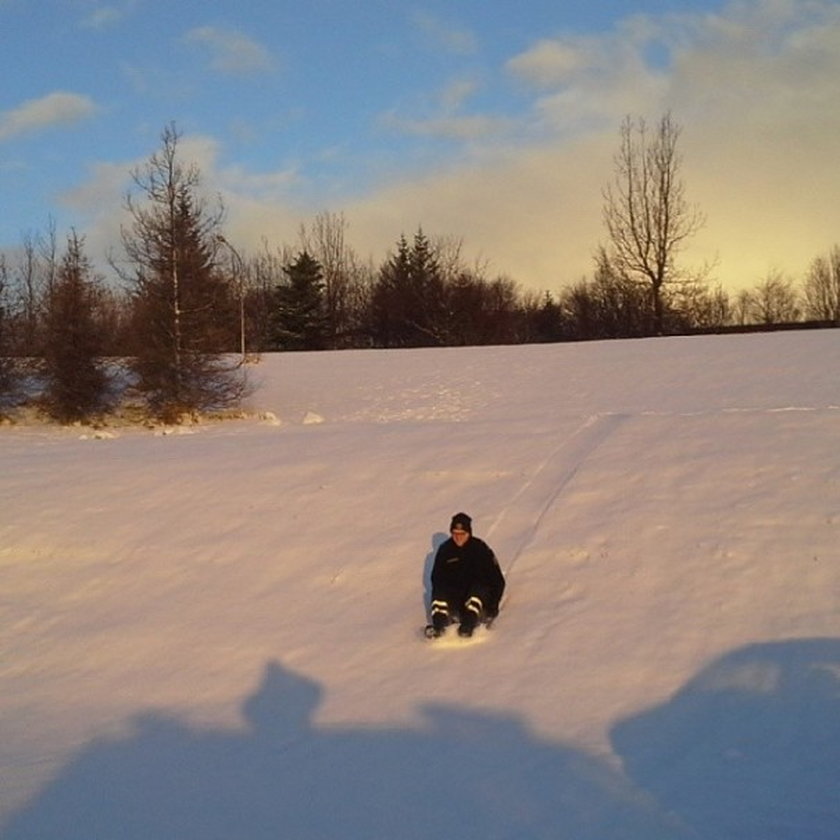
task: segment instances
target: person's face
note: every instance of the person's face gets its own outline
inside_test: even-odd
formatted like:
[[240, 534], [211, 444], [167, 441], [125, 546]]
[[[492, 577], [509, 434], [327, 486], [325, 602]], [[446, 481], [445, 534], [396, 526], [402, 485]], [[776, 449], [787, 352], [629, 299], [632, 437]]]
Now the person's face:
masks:
[[462, 547], [469, 539], [469, 533], [461, 528], [456, 528], [451, 531], [451, 535], [453, 540], [458, 547]]

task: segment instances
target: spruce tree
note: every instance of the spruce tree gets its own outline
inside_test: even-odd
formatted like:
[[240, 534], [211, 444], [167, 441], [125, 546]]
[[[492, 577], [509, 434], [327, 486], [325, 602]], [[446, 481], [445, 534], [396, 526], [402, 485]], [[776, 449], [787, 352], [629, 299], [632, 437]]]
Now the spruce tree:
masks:
[[325, 348], [328, 337], [328, 318], [325, 308], [323, 274], [321, 265], [304, 249], [293, 262], [283, 268], [288, 281], [277, 287], [275, 295], [274, 337], [276, 348], [283, 350], [320, 350]]
[[68, 239], [67, 251], [60, 263], [53, 287], [46, 301], [44, 344], [42, 368], [45, 384], [42, 403], [48, 414], [55, 419], [65, 423], [86, 420], [104, 408], [109, 384], [103, 361], [100, 357], [103, 337], [96, 318], [97, 288], [90, 263], [83, 251], [83, 241], [74, 232]]
[[223, 210], [209, 211], [197, 193], [201, 178], [196, 166], [184, 166], [178, 158], [178, 134], [172, 126], [162, 134], [162, 147], [141, 170], [134, 173], [134, 181], [145, 201], [141, 205], [130, 195], [126, 204], [133, 220], [130, 228], [123, 230], [123, 245], [135, 272], [131, 280], [134, 288], [134, 355], [132, 363], [138, 392], [144, 397], [152, 414], [166, 422], [178, 421], [183, 415], [236, 405], [246, 391], [245, 377], [239, 361], [223, 353], [235, 345], [237, 317], [231, 290], [216, 268], [214, 260]]
[[371, 303], [371, 330], [376, 344], [382, 347], [397, 347], [404, 346], [408, 339], [407, 330], [410, 302], [407, 291], [410, 281], [410, 259], [408, 243], [404, 235], [400, 236], [396, 250], [381, 268], [373, 291]]
[[1, 254], [0, 257], [0, 418], [5, 412], [18, 398], [18, 379], [16, 362], [12, 355], [11, 338], [11, 321], [6, 298], [5, 263]]
[[433, 346], [445, 343], [447, 328], [445, 321], [445, 286], [434, 248], [420, 228], [410, 247], [404, 235], [398, 241], [397, 250], [380, 269], [372, 300], [372, 330], [376, 342], [385, 347], [404, 347]]

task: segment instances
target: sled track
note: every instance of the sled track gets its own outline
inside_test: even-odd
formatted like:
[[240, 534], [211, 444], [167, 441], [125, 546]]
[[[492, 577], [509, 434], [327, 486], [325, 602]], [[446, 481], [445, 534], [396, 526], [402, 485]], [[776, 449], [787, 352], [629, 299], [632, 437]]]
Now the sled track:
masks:
[[[509, 560], [504, 570], [506, 575], [510, 573], [521, 555], [533, 541], [547, 512], [575, 476], [586, 461], [630, 416], [625, 414], [591, 415], [555, 448], [539, 465], [533, 474], [498, 515], [488, 530], [488, 538], [502, 524], [510, 537], [507, 554]], [[537, 517], [533, 516], [533, 510], [539, 510]]]

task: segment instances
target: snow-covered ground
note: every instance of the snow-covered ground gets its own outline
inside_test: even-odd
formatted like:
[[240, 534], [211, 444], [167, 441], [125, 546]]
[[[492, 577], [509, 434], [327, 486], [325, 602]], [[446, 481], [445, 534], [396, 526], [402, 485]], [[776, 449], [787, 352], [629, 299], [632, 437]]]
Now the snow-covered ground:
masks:
[[[520, 347], [294, 354], [263, 357], [252, 407], [264, 416], [172, 432], [122, 428], [101, 440], [82, 429], [0, 428], [0, 836], [5, 840], [268, 840], [456, 838], [838, 840], [840, 824], [840, 331], [829, 331]], [[508, 576], [509, 596], [496, 627], [476, 644], [437, 646], [420, 638], [430, 561], [455, 510], [473, 514], [476, 532], [494, 547]]]

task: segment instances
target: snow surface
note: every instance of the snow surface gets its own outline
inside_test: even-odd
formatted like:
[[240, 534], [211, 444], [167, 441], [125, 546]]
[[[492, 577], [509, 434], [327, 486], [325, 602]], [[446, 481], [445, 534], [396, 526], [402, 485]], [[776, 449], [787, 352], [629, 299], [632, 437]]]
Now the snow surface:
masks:
[[[8, 426], [0, 431], [0, 833], [3, 840], [358, 838], [492, 838], [836, 840], [840, 835], [840, 331], [828, 331], [495, 348], [267, 355], [255, 370], [254, 418], [177, 430], [114, 429], [98, 438], [88, 430]], [[430, 561], [455, 510], [472, 513], [476, 532], [495, 548], [509, 579], [509, 596], [497, 625], [479, 645], [437, 647], [421, 638]]]

